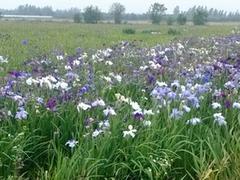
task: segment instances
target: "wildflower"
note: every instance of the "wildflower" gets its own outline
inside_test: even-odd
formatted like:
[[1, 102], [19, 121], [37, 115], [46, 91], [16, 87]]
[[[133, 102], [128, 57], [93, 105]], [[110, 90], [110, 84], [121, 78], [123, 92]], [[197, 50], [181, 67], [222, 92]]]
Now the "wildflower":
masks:
[[78, 60], [74, 60], [73, 63], [74, 66], [79, 66], [81, 62]]
[[9, 117], [13, 117], [12, 112], [9, 110], [7, 113], [7, 114]]
[[184, 105], [183, 108], [184, 111], [188, 113], [189, 112], [191, 111], [191, 108], [187, 107], [189, 106]]
[[44, 102], [43, 98], [39, 97], [36, 98], [37, 103], [42, 104], [44, 104]]
[[65, 68], [65, 70], [72, 70], [71, 66], [67, 65], [63, 68]]
[[144, 109], [143, 114], [146, 115], [154, 115], [153, 111], [152, 110], [148, 110]]
[[92, 102], [91, 106], [92, 104], [92, 107], [96, 107], [99, 106], [104, 107], [105, 106], [105, 102], [101, 99], [97, 99], [96, 101]]
[[147, 79], [147, 83], [151, 85], [151, 84], [155, 84], [156, 82], [156, 77], [154, 75], [150, 74], [148, 74]]
[[35, 85], [39, 83], [39, 81], [34, 79], [31, 77], [26, 80], [26, 84], [30, 86], [33, 84], [35, 84]]
[[145, 120], [144, 122], [143, 120], [143, 124], [146, 128], [147, 127], [151, 126], [151, 121], [147, 120]]
[[75, 147], [78, 143], [79, 142], [73, 139], [72, 140], [68, 140], [65, 144], [67, 146], [71, 148], [71, 149]]
[[141, 66], [138, 68], [142, 71], [144, 71], [149, 67], [145, 65], [146, 66]]
[[196, 125], [200, 123], [201, 123], [201, 119], [199, 118], [193, 118], [189, 120], [185, 123], [191, 125]]
[[240, 103], [234, 102], [233, 104], [233, 108], [240, 109]]
[[177, 43], [178, 49], [184, 49], [184, 47], [181, 43]]
[[224, 104], [225, 104], [225, 107], [229, 109], [231, 106], [231, 101], [227, 100], [226, 100]]
[[24, 45], [28, 45], [28, 43], [29, 43], [27, 39], [25, 39], [21, 41], [21, 44]]
[[141, 110], [140, 106], [137, 102], [131, 101], [130, 104], [134, 110]]
[[112, 83], [112, 81], [111, 77], [105, 76], [103, 76], [103, 79], [110, 83]]
[[106, 65], [112, 66], [113, 64], [113, 62], [111, 61], [106, 61], [105, 64]]
[[121, 82], [122, 81], [122, 77], [119, 75], [115, 75], [114, 79], [115, 78], [118, 82]]
[[90, 90], [90, 88], [89, 84], [85, 84], [79, 91], [79, 95], [81, 96], [86, 93]]
[[142, 111], [141, 110], [137, 110], [133, 112], [134, 119], [139, 120], [143, 120], [144, 119], [144, 115]]
[[47, 102], [46, 107], [51, 110], [53, 111], [56, 110], [57, 102], [56, 98], [50, 98]]
[[77, 107], [78, 112], [80, 112], [80, 109], [85, 110], [83, 111], [90, 109], [91, 107], [91, 106], [82, 102], [78, 104]]
[[198, 108], [200, 107], [199, 100], [196, 96], [192, 95], [188, 97], [187, 98], [188, 101], [193, 107]]
[[103, 134], [103, 130], [97, 130], [97, 129], [92, 133], [92, 137], [96, 137], [100, 135], [102, 132]]
[[63, 60], [65, 58], [61, 55], [57, 56], [56, 55], [57, 60]]
[[179, 109], [174, 108], [173, 110], [172, 108], [172, 112], [170, 116], [172, 119], [177, 119], [175, 120], [179, 119], [183, 116], [183, 112], [178, 110]]
[[110, 124], [109, 120], [105, 120], [99, 123], [99, 127], [103, 129], [104, 130], [109, 129], [110, 125]]
[[123, 131], [123, 137], [131, 136], [133, 139], [135, 137], [135, 133], [138, 131], [135, 129], [134, 130], [132, 125], [130, 125], [129, 124], [128, 129], [127, 131]]
[[170, 100], [174, 100], [176, 98], [177, 94], [174, 92], [169, 92], [167, 95]]
[[107, 116], [112, 115], [116, 115], [116, 113], [112, 107], [108, 107], [104, 110], [103, 111], [104, 115]]
[[236, 87], [233, 81], [229, 81], [225, 83], [224, 86], [226, 89], [234, 89]]
[[15, 116], [15, 118], [20, 120], [27, 119], [28, 112], [26, 111], [25, 110], [23, 107], [19, 107], [17, 112]]
[[212, 116], [214, 117], [214, 122], [221, 126], [224, 125], [228, 124], [227, 123], [225, 120], [225, 116], [224, 118], [221, 113], [216, 113]]
[[53, 86], [58, 89], [59, 87], [64, 90], [67, 90], [68, 88], [68, 83], [64, 82], [59, 82], [55, 84], [57, 85]]
[[8, 63], [8, 62], [7, 58], [5, 58], [2, 56], [0, 56], [0, 63]]
[[180, 84], [178, 80], [175, 80], [172, 84], [171, 82], [171, 87], [176, 88], [180, 87]]
[[168, 85], [164, 82], [161, 82], [157, 81], [156, 84], [160, 87], [166, 87]]
[[149, 61], [149, 67], [154, 70], [160, 69], [161, 67], [161, 65], [157, 63], [156, 63], [153, 61]]
[[54, 77], [50, 76], [52, 77], [45, 77], [39, 80], [40, 86], [41, 87], [43, 87], [43, 85], [46, 85], [50, 90], [53, 89], [53, 84], [51, 83], [55, 83], [57, 81]]
[[87, 118], [84, 122], [84, 124], [86, 128], [90, 128], [90, 126], [94, 121], [94, 119], [92, 118]]
[[216, 102], [215, 102], [213, 103], [212, 104], [212, 108], [215, 109], [220, 109], [221, 108], [221, 104], [220, 104]]
[[130, 102], [130, 99], [129, 98], [125, 98], [124, 96], [119, 93], [116, 93], [115, 96], [116, 97], [118, 101], [128, 103]]
[[29, 76], [29, 73], [27, 73], [19, 71], [14, 70], [14, 71], [9, 72], [10, 75], [15, 78], [24, 78]]

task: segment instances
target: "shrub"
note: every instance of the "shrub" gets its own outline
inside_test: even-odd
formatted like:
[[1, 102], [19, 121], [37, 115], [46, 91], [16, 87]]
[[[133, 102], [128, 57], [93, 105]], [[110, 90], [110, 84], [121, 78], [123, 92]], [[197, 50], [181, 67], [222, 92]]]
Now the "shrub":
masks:
[[125, 34], [135, 34], [136, 32], [136, 30], [131, 28], [125, 28], [127, 29], [123, 29], [122, 32]]
[[182, 34], [177, 30], [172, 28], [169, 28], [168, 31], [168, 35], [173, 35], [173, 36]]

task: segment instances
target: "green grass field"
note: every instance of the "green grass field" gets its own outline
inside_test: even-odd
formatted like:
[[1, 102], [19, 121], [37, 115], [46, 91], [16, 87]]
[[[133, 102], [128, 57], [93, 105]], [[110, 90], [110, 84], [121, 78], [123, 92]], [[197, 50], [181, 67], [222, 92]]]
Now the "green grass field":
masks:
[[[206, 180], [238, 180], [240, 176], [240, 114], [240, 87], [239, 83], [240, 71], [240, 36], [236, 32], [239, 28], [238, 24], [213, 24], [205, 26], [174, 26], [142, 24], [124, 25], [99, 24], [95, 25], [64, 23], [32, 22], [0, 22], [0, 82], [0, 179], [79, 180], [86, 179], [173, 180], [197, 179]], [[121, 31], [127, 28], [136, 29], [136, 34], [125, 34]], [[175, 35], [168, 34], [169, 27], [177, 31]]]
[[[70, 54], [75, 52], [75, 49], [79, 47], [85, 49], [94, 49], [108, 47], [115, 44], [120, 41], [141, 41], [142, 45], [150, 47], [159, 44], [165, 44], [171, 41], [191, 37], [206, 37], [221, 36], [231, 34], [231, 31], [236, 27], [238, 27], [237, 24], [228, 24], [221, 25], [217, 24], [205, 26], [174, 26], [158, 25], [144, 24], [122, 25], [102, 24], [94, 25], [66, 23], [38, 22], [0, 22], [0, 55], [4, 55], [8, 57], [11, 67], [20, 68], [20, 63], [29, 58], [46, 54], [55, 49], [64, 49], [64, 51]], [[122, 33], [122, 29], [131, 28], [136, 30], [136, 34], [130, 35]], [[173, 35], [169, 35], [168, 32], [169, 28], [175, 29], [181, 34]], [[29, 46], [23, 46], [21, 43], [22, 40], [29, 40]], [[151, 32], [158, 32], [161, 34], [151, 34]]]

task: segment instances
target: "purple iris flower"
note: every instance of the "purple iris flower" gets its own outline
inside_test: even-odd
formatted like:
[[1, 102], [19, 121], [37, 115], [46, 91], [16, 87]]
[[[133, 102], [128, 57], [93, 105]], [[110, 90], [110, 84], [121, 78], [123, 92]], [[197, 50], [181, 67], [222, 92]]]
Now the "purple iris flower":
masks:
[[207, 83], [211, 80], [212, 76], [213, 75], [209, 72], [206, 72], [203, 76], [202, 81], [204, 82], [202, 83]]
[[155, 76], [151, 74], [148, 74], [147, 79], [147, 83], [151, 85], [151, 84], [155, 84], [156, 80]]
[[79, 95], [81, 96], [88, 92], [90, 90], [90, 86], [87, 84], [83, 86], [79, 91]]
[[14, 70], [12, 71], [9, 72], [9, 73], [12, 77], [17, 78], [25, 78], [30, 76], [32, 74], [28, 73]]
[[57, 102], [56, 98], [52, 97], [54, 98], [50, 98], [47, 102], [46, 107], [53, 111], [55, 111], [56, 110]]
[[199, 100], [196, 96], [192, 95], [187, 98], [189, 104], [190, 103], [193, 107], [198, 108], [200, 107]]
[[28, 46], [29, 41], [26, 39], [25, 39], [21, 41], [21, 44], [26, 46], [27, 44]]
[[175, 100], [177, 96], [178, 95], [174, 92], [169, 92], [167, 95], [167, 97], [171, 100]]
[[230, 100], [226, 100], [224, 104], [226, 105], [224, 106], [228, 109], [231, 108], [232, 104]]
[[137, 120], [143, 120], [144, 118], [144, 114], [140, 111], [137, 111], [133, 112], [134, 119]]
[[27, 115], [28, 115], [27, 111], [25, 111], [24, 107], [19, 107], [17, 112], [15, 116], [16, 119], [20, 120], [27, 119]]
[[175, 108], [171, 110], [173, 111], [172, 112], [170, 116], [172, 119], [176, 119], [176, 120], [180, 119], [183, 115], [183, 111], [179, 111], [179, 110]]
[[83, 50], [79, 47], [75, 49], [77, 50], [76, 51], [77, 55], [78, 55], [82, 54]]

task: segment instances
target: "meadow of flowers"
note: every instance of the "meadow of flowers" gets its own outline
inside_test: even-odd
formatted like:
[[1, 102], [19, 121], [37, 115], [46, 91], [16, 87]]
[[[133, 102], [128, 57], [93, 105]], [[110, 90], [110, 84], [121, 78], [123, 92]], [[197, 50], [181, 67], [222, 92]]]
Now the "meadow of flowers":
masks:
[[[123, 41], [109, 48], [87, 51], [77, 47], [75, 54], [69, 54], [62, 49], [55, 49], [47, 55], [27, 59], [22, 64], [21, 71], [12, 69], [0, 82], [0, 179], [7, 179], [134, 179], [237, 179], [240, 175], [240, 98], [239, 94], [240, 82], [240, 36], [235, 35], [225, 37], [203, 38], [190, 38], [180, 41], [174, 41], [165, 46], [158, 45], [151, 48], [144, 48], [135, 41], [131, 42]], [[9, 61], [6, 55], [0, 54], [0, 64], [2, 69], [7, 68]], [[29, 41], [25, 40], [21, 43], [27, 47]]]

